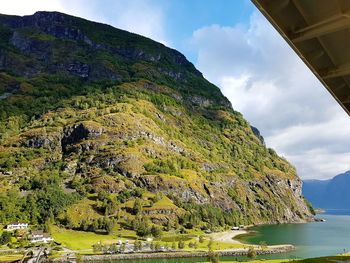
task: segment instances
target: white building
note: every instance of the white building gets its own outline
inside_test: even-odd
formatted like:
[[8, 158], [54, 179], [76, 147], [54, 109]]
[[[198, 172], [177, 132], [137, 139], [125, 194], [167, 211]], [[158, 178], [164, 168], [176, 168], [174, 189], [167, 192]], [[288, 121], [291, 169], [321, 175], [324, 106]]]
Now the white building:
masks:
[[33, 231], [30, 237], [30, 241], [33, 243], [48, 243], [52, 241], [53, 241], [53, 239], [48, 233], [44, 233], [44, 232], [40, 230], [41, 231]]
[[12, 223], [7, 225], [6, 228], [6, 230], [10, 231], [14, 230], [23, 229], [28, 229], [28, 223], [22, 222], [15, 222], [17, 223]]

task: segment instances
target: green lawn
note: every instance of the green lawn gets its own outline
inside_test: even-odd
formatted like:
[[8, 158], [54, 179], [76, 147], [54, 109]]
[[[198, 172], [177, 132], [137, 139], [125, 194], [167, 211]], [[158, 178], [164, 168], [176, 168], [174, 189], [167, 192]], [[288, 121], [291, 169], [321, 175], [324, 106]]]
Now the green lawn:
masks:
[[[249, 245], [241, 244], [229, 243], [225, 242], [213, 241], [213, 242], [212, 246], [213, 250], [217, 250], [232, 249], [245, 248], [249, 248]], [[209, 241], [207, 238], [203, 243], [199, 243], [197, 240], [199, 250], [208, 250], [208, 247]], [[196, 241], [196, 239], [193, 239], [192, 242]]]
[[[62, 244], [63, 246], [73, 250], [83, 250], [92, 249], [92, 245], [101, 242], [106, 244], [115, 242], [118, 240], [132, 240], [137, 238], [134, 231], [129, 231], [125, 230], [121, 231], [116, 231], [116, 234], [99, 234], [91, 232], [78, 231], [60, 228], [56, 226], [51, 226], [50, 231], [55, 241]], [[203, 243], [198, 243], [198, 235], [192, 234], [186, 234], [182, 235], [176, 234], [169, 235], [165, 235], [159, 240], [154, 241], [159, 242], [163, 245], [171, 246], [172, 242], [181, 240], [185, 241], [185, 250], [196, 250], [193, 248], [188, 247], [189, 242], [197, 242], [198, 246], [197, 250], [208, 250], [209, 237], [206, 237]], [[213, 250], [230, 249], [248, 247], [248, 245], [229, 243], [213, 241]]]
[[123, 231], [121, 237], [119, 237], [115, 234], [111, 235], [105, 234], [98, 234], [91, 232], [77, 231], [60, 228], [56, 226], [51, 226], [50, 231], [55, 241], [61, 243], [63, 246], [73, 250], [81, 250], [92, 249], [92, 245], [97, 243], [101, 241], [106, 244], [116, 242], [120, 239], [122, 240], [134, 238], [135, 234], [130, 231]]
[[15, 254], [13, 255], [0, 255], [0, 262], [12, 262], [17, 261], [21, 259], [22, 259], [23, 255], [19, 254]]

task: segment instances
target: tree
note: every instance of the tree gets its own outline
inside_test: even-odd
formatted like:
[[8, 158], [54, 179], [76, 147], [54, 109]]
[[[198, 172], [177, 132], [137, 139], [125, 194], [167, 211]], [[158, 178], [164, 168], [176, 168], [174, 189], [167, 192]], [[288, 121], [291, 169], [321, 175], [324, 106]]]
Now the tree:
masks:
[[149, 220], [146, 219], [142, 217], [140, 218], [136, 218], [138, 219], [133, 220], [132, 225], [133, 229], [135, 230], [137, 235], [141, 237], [143, 237], [147, 236], [151, 234], [151, 229], [150, 225]]
[[208, 244], [208, 258], [209, 262], [214, 263], [218, 263], [219, 261], [219, 257], [217, 253], [213, 250], [213, 244], [214, 246], [213, 240], [211, 237], [210, 240]]
[[199, 236], [199, 243], [204, 243], [205, 238], [203, 237], [205, 236]]
[[102, 246], [101, 242], [99, 242], [93, 245], [93, 252], [96, 253], [103, 251], [102, 250]]
[[156, 242], [154, 246], [154, 249], [155, 251], [159, 251], [161, 246], [160, 247], [160, 243]]
[[121, 253], [125, 251], [126, 249], [126, 245], [124, 241], [120, 246], [120, 251]]
[[252, 247], [251, 246], [248, 250], [247, 256], [251, 259], [254, 260], [256, 258], [257, 254], [254, 248]]
[[176, 242], [173, 242], [171, 248], [173, 249], [171, 250], [176, 250], [177, 249]]
[[211, 251], [213, 250], [213, 247], [214, 243], [212, 238], [210, 238], [208, 245], [208, 250]]
[[106, 229], [108, 233], [109, 234], [113, 233], [115, 225], [116, 225], [116, 221], [113, 219], [108, 219], [110, 220], [106, 220]]
[[0, 237], [0, 245], [4, 245], [10, 242], [11, 238], [11, 236], [12, 236], [10, 232], [6, 231], [4, 231]]
[[136, 240], [134, 243], [134, 250], [135, 252], [143, 250], [142, 249], [142, 242], [140, 240]]
[[178, 244], [178, 248], [180, 249], [184, 249], [185, 247], [185, 242], [183, 241], [179, 241]]
[[216, 263], [220, 262], [219, 259], [219, 257], [217, 253], [212, 250], [211, 249], [208, 253], [208, 261], [212, 263]]
[[162, 235], [162, 231], [160, 227], [153, 225], [151, 229], [151, 232], [152, 236], [156, 238], [161, 236]]
[[262, 249], [266, 249], [267, 247], [267, 242], [265, 241], [260, 241], [259, 244], [261, 248]]
[[139, 198], [135, 199], [135, 200], [133, 208], [133, 213], [136, 215], [142, 212], [142, 202], [140, 198]]
[[168, 219], [166, 226], [166, 231], [170, 231], [172, 227], [171, 221], [169, 220]]

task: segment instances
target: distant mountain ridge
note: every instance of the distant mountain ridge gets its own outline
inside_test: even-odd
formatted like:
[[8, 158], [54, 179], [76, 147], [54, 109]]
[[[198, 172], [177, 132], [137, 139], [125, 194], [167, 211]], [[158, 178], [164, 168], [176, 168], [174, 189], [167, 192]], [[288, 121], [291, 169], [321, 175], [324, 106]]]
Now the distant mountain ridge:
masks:
[[350, 171], [346, 172], [338, 175], [328, 180], [304, 180], [302, 190], [305, 197], [311, 202], [314, 207], [326, 209], [350, 209], [350, 193], [349, 189], [350, 183]]

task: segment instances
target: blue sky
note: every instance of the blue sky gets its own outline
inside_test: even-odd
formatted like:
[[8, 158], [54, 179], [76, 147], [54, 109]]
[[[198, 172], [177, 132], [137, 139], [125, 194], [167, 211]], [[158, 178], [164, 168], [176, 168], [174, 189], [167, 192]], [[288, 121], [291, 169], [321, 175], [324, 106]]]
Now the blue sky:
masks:
[[223, 0], [219, 1], [207, 0], [194, 0], [190, 1], [172, 0], [158, 0], [154, 2], [158, 5], [164, 5], [164, 10], [166, 18], [167, 18], [165, 22], [166, 36], [170, 41], [171, 45], [185, 53], [189, 60], [196, 62], [196, 53], [188, 47], [188, 40], [194, 31], [201, 27], [216, 24], [223, 26], [231, 26], [239, 23], [243, 25], [248, 23], [251, 15], [254, 10], [255, 9], [250, 1], [241, 1]]
[[6, 14], [28, 15], [40, 10], [58, 11], [105, 23], [152, 38], [182, 52], [204, 75], [207, 79], [217, 85], [231, 102], [234, 109], [240, 111], [251, 124], [259, 128], [268, 146], [274, 148], [296, 166], [299, 175], [303, 178], [316, 178], [325, 179], [350, 169], [350, 119], [281, 37], [258, 11], [249, 0], [74, 0], [13, 0], [1, 2], [0, 12]]

